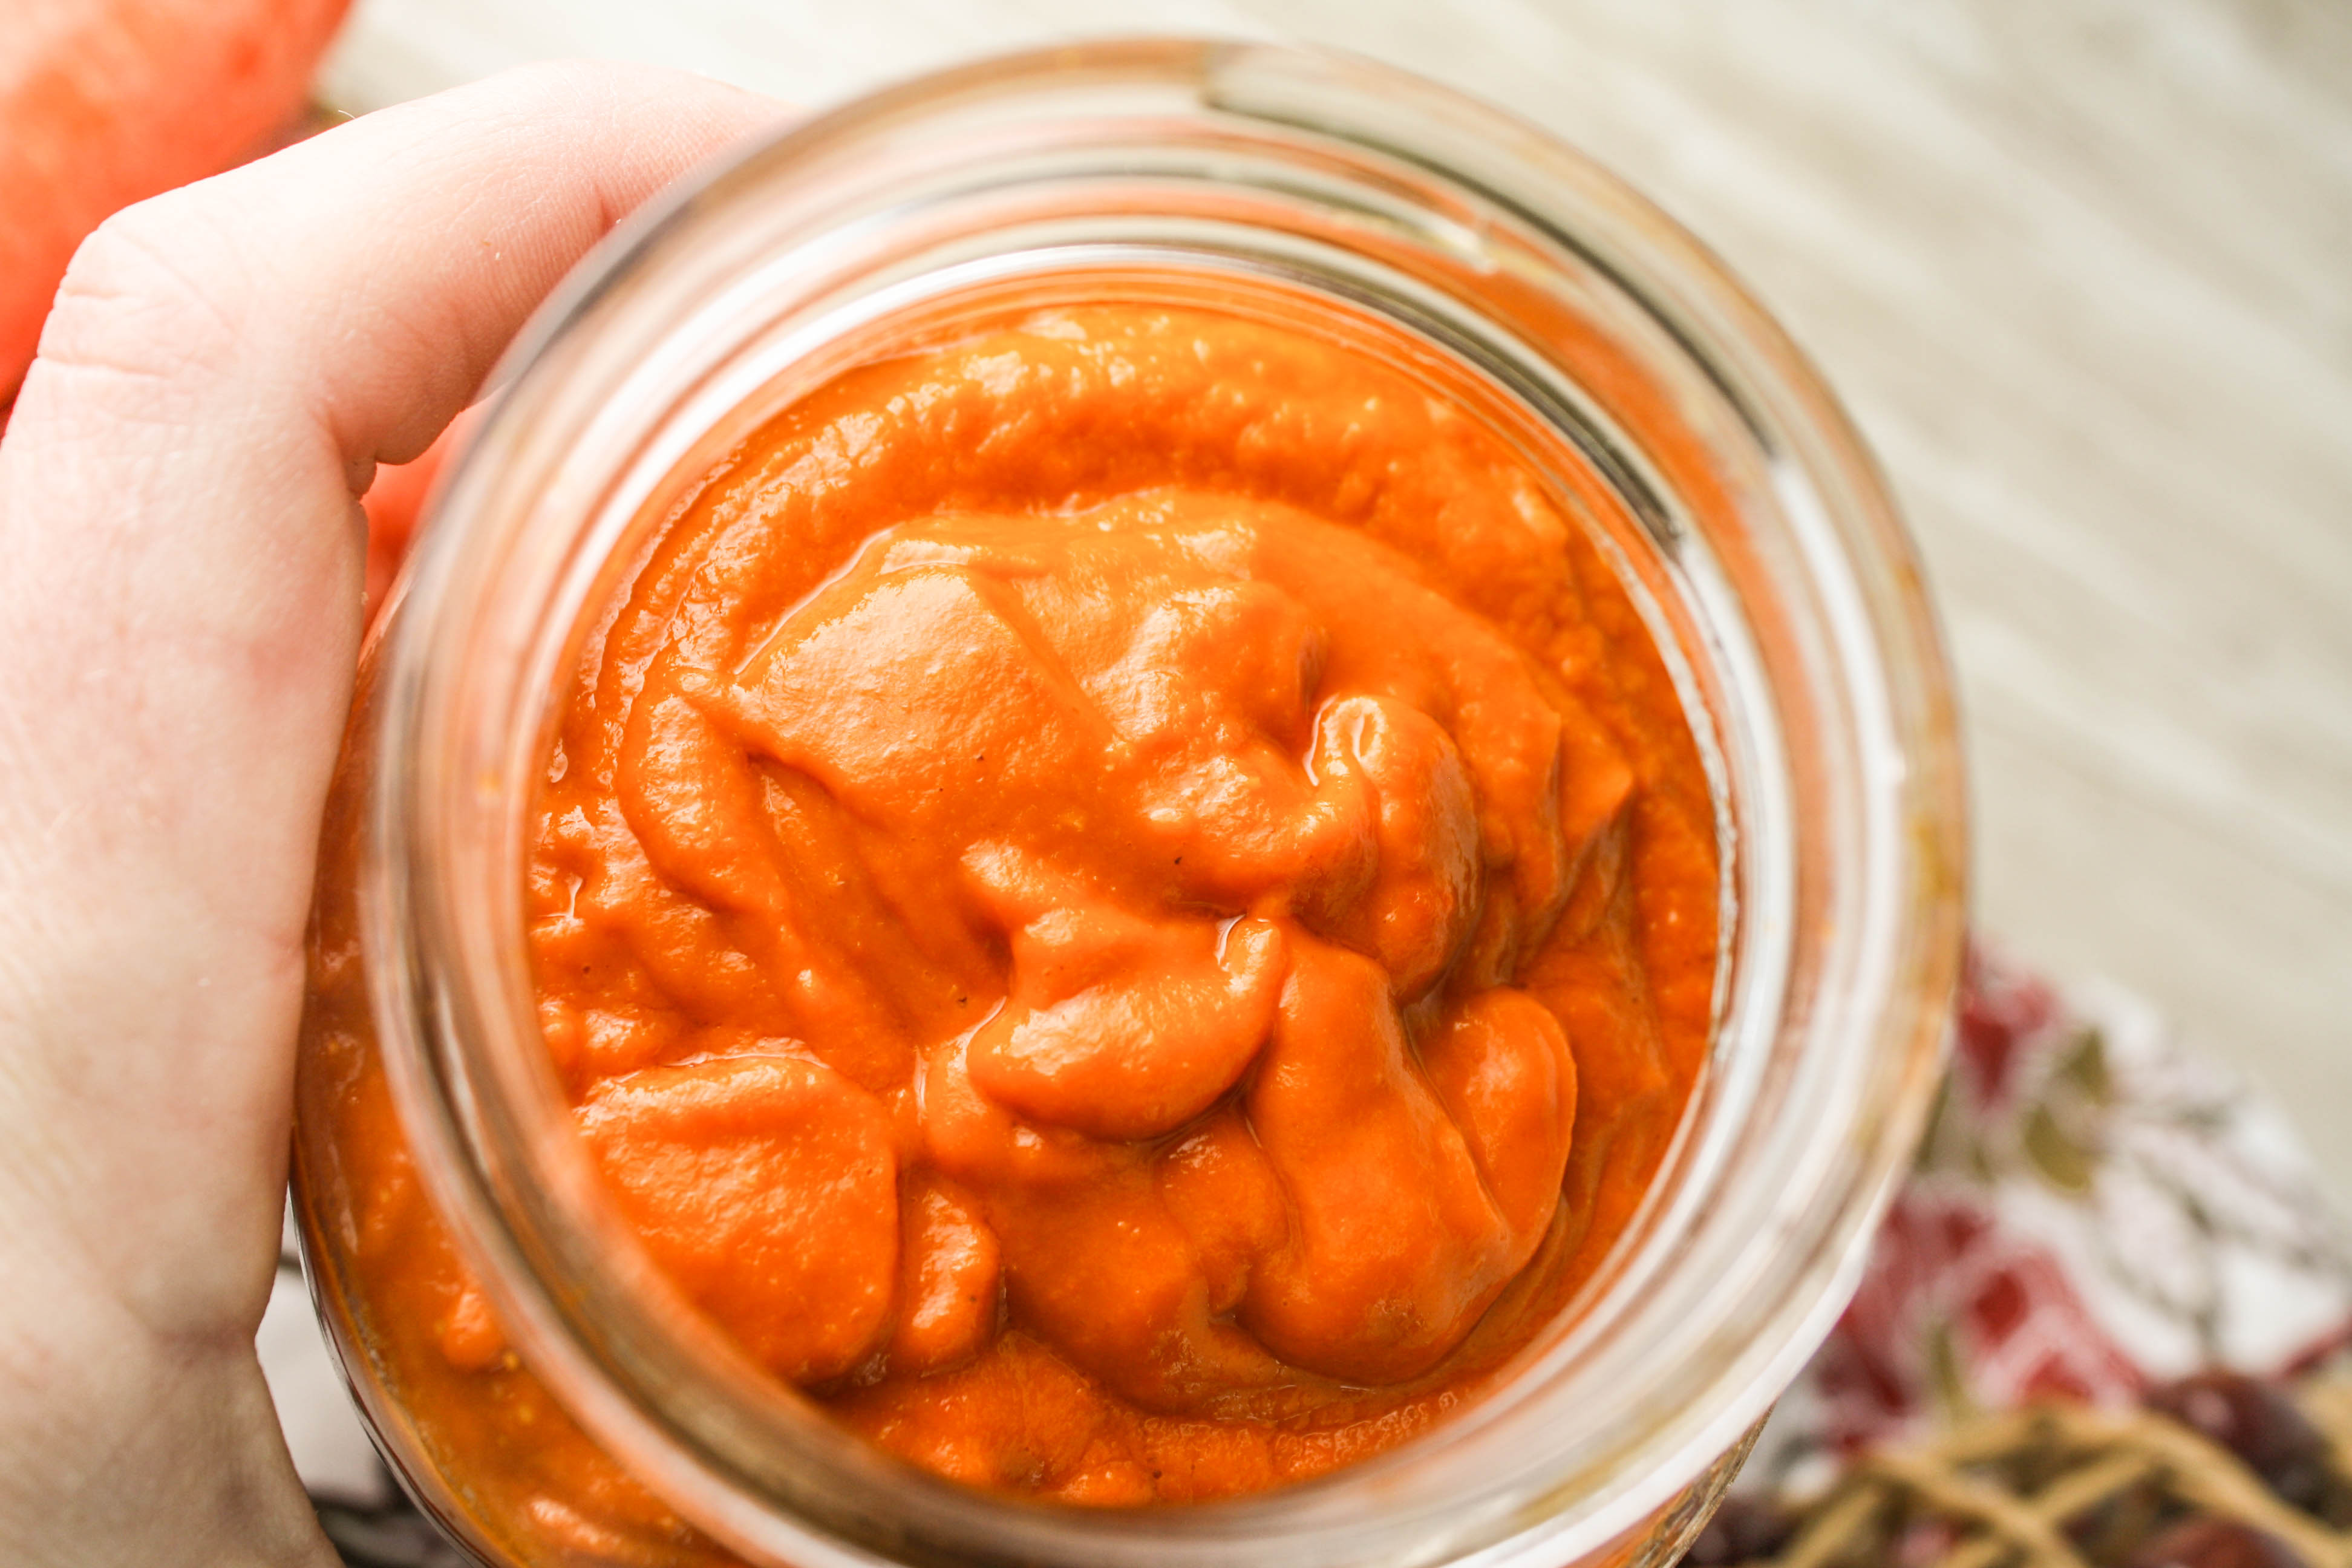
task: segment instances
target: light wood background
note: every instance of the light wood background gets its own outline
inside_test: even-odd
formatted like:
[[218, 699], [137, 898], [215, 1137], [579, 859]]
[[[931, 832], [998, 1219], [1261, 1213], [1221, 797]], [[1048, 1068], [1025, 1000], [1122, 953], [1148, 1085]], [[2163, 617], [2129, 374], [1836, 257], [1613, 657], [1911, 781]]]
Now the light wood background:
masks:
[[362, 110], [541, 57], [579, 55], [664, 61], [816, 105], [933, 63], [1087, 32], [1201, 31], [1320, 40], [1389, 59], [1493, 99], [1572, 140], [1642, 186], [1730, 259], [1823, 363], [1890, 469], [1926, 553], [1961, 674], [1973, 759], [1980, 925], [2058, 975], [2108, 975], [2154, 999], [2198, 1045], [2256, 1079], [2296, 1121], [2339, 1197], [2352, 1201], [2352, 6], [2344, 0], [362, 0], [327, 76], [334, 101]]

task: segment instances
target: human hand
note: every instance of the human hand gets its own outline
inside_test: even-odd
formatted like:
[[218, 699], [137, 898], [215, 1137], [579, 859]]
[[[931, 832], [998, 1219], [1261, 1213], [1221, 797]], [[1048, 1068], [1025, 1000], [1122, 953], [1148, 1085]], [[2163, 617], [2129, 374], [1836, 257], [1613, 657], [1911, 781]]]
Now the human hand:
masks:
[[252, 1345], [278, 1257], [305, 922], [320, 809], [348, 706], [360, 626], [364, 527], [357, 502], [378, 464], [415, 458], [469, 398], [524, 315], [609, 225], [666, 181], [781, 113], [772, 103], [697, 79], [614, 68], [539, 68], [360, 120], [256, 164], [126, 210], [86, 243], [68, 272], [0, 447], [0, 1561], [11, 1563], [332, 1563], [288, 1460]]

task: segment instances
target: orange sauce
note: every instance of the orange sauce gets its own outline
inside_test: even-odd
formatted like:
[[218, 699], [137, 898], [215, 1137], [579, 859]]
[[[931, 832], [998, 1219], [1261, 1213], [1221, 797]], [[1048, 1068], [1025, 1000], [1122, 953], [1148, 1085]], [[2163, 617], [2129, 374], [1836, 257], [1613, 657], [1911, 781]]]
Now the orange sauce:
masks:
[[[1212, 1499], [1306, 1479], [1394, 1446], [1470, 1396], [1561, 1307], [1639, 1204], [1700, 1069], [1716, 973], [1718, 856], [1709, 790], [1685, 714], [1649, 635], [1569, 504], [1491, 427], [1384, 361], [1300, 331], [1207, 310], [1108, 304], [1060, 310], [848, 373], [771, 421], [677, 506], [650, 559], [589, 641], [533, 814], [529, 942], [547, 1046], [617, 1204], [680, 1290], [765, 1368], [889, 1451], [973, 1486], [1097, 1506]], [[424, 1201], [365, 1049], [346, 928], [321, 917], [310, 1028], [337, 1163], [360, 1220], [353, 1268], [386, 1372], [423, 1429], [549, 1530], [593, 1548], [691, 1537], [576, 1432], [520, 1365]]]

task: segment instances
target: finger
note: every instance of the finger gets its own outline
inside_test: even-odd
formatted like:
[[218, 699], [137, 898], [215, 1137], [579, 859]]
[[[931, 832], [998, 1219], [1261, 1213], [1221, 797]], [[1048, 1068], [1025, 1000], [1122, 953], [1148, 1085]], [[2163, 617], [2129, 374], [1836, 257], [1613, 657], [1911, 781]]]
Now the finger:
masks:
[[577, 66], [534, 69], [358, 121], [249, 167], [129, 210], [101, 229], [73, 263], [0, 455], [0, 1195], [71, 1238], [132, 1312], [160, 1334], [203, 1335], [259, 1314], [274, 1247], [303, 929], [319, 812], [345, 710], [359, 623], [362, 545], [353, 498], [378, 459], [415, 456], [467, 397], [530, 309], [620, 214], [718, 148], [777, 117], [775, 105], [698, 79]]

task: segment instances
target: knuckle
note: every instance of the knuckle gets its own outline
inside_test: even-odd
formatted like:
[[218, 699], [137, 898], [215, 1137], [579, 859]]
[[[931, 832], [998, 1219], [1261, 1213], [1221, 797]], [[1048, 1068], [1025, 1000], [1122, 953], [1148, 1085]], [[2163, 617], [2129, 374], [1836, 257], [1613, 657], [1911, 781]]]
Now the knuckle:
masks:
[[56, 369], [98, 372], [127, 381], [158, 385], [194, 384], [230, 367], [240, 334], [233, 301], [243, 273], [234, 244], [210, 212], [206, 192], [182, 189], [133, 205], [110, 216], [79, 246], [62, 280], [40, 341], [37, 361]]

